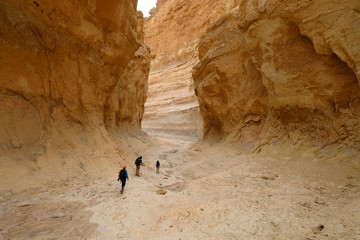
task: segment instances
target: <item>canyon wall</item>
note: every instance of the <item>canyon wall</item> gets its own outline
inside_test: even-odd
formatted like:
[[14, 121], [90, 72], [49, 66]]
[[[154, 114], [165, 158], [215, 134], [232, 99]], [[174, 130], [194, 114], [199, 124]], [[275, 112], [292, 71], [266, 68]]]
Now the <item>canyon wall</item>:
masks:
[[76, 158], [76, 153], [99, 151], [110, 154], [118, 152], [109, 143], [112, 135], [121, 135], [125, 131], [141, 131], [140, 127], [146, 98], [148, 76], [150, 65], [149, 50], [143, 41], [143, 18], [141, 13], [136, 10], [137, 0], [101, 0], [50, 1], [0, 0], [0, 159], [6, 161], [14, 159], [26, 159], [34, 161], [46, 160], [51, 154], [53, 160], [57, 158], [64, 162]]
[[159, 131], [177, 133], [185, 135], [193, 135], [201, 137], [202, 127], [202, 121], [196, 96], [195, 97], [191, 72], [193, 67], [197, 61], [197, 45], [202, 34], [211, 23], [215, 21], [235, 6], [235, 1], [224, 0], [204, 1], [166, 0], [168, 1], [158, 1], [157, 8], [153, 10], [150, 18], [146, 20], [145, 27], [145, 41], [151, 49], [151, 70], [149, 78], [149, 91], [148, 100], [145, 106], [146, 110], [143, 123], [143, 128], [149, 131]]
[[224, 16], [207, 29], [198, 46], [200, 62], [192, 69], [195, 87], [204, 121], [204, 139], [220, 139], [238, 143], [250, 150], [267, 143], [276, 143], [288, 141], [294, 144], [300, 141], [306, 141], [319, 148], [335, 146], [350, 150], [360, 150], [360, 98], [359, 73], [360, 47], [359, 43], [360, 35], [359, 1], [291, 0], [284, 1], [274, 0], [261, 1], [255, 0], [242, 0], [239, 5], [239, 9]]

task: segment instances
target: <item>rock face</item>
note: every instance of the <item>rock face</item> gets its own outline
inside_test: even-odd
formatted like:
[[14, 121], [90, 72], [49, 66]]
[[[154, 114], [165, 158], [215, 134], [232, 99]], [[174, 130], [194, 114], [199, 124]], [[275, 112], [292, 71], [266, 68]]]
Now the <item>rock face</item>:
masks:
[[340, 145], [359, 150], [360, 123], [359, 116], [360, 112], [359, 59], [360, 20], [358, 16], [360, 5], [358, 1], [348, 1], [344, 2], [319, 0], [315, 1], [287, 1], [269, 0], [265, 1], [245, 0], [240, 2], [239, 10], [228, 14], [213, 24], [204, 35], [199, 45], [199, 55], [200, 61], [193, 70], [196, 92], [199, 99], [201, 111], [204, 118], [204, 138], [224, 139], [234, 142], [240, 142], [250, 150], [264, 143], [287, 139], [295, 143], [301, 140], [310, 140], [312, 144], [321, 148], [334, 144]]
[[[88, 0], [64, 1], [28, 1], [20, 0], [14, 1], [0, 0], [0, 115], [0, 156], [17, 156], [21, 159], [36, 159], [40, 155], [49, 153], [50, 149], [57, 151], [68, 145], [74, 150], [76, 144], [88, 143], [96, 131], [106, 136], [104, 125], [112, 133], [121, 132], [126, 125], [140, 131], [140, 127], [147, 88], [147, 79], [149, 71], [149, 51], [143, 42], [142, 26], [143, 22], [142, 14], [136, 11], [137, 0], [86, 1]], [[76, 135], [68, 138], [64, 132]], [[62, 139], [57, 143], [56, 138]]]
[[194, 93], [191, 75], [191, 71], [196, 61], [189, 61], [187, 62], [181, 62], [177, 64], [169, 65], [161, 69], [152, 69], [149, 76], [149, 84], [148, 99], [145, 105], [145, 110], [146, 109], [142, 126], [145, 131], [157, 133], [167, 133], [201, 137], [201, 127], [202, 121], [197, 99]]
[[144, 116], [143, 127], [144, 129], [196, 135], [201, 137], [202, 125], [202, 120], [199, 111], [198, 102], [194, 93], [192, 79], [191, 71], [197, 60], [197, 51], [196, 47], [202, 34], [210, 24], [219, 18], [234, 6], [234, 1], [217, 0], [215, 1], [202, 1], [169, 0], [165, 1], [158, 1], [157, 8], [145, 25], [145, 41], [151, 49], [151, 70], [149, 78], [149, 95], [145, 106], [146, 112]]

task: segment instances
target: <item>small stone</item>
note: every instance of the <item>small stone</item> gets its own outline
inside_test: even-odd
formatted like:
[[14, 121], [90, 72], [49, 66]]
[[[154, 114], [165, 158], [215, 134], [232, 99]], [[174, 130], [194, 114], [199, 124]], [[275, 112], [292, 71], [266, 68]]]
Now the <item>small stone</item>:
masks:
[[264, 180], [268, 180], [273, 181], [279, 176], [275, 174], [268, 172], [270, 173], [267, 173], [263, 174], [260, 178]]
[[167, 192], [168, 191], [162, 188], [160, 189], [158, 189], [156, 193], [159, 195], [165, 195]]
[[319, 194], [325, 194], [326, 193], [326, 189], [322, 187], [316, 187], [318, 188], [314, 188], [321, 193]]
[[31, 207], [35, 204], [28, 203], [24, 203], [17, 206], [21, 208], [27, 207]]
[[347, 179], [353, 179], [353, 176], [349, 175], [348, 174]]
[[317, 204], [325, 205], [324, 204], [326, 203], [325, 200], [320, 199], [316, 198], [314, 202]]
[[306, 202], [299, 202], [300, 205], [307, 208], [311, 208], [310, 203]]
[[320, 233], [324, 228], [324, 225], [323, 224], [319, 224], [319, 225], [313, 228], [312, 229], [313, 233], [316, 234]]
[[199, 210], [204, 211], [204, 209], [202, 208]]

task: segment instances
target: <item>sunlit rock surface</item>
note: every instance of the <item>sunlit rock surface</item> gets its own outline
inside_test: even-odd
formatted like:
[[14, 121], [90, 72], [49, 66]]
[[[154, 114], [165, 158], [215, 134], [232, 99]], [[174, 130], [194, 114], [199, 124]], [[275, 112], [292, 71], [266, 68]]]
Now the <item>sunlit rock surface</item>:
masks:
[[359, 150], [360, 122], [360, 93], [358, 69], [359, 56], [360, 22], [358, 17], [359, 1], [338, 2], [334, 1], [282, 1], [242, 1], [239, 10], [225, 16], [212, 25], [204, 35], [199, 45], [199, 55], [200, 61], [194, 69], [193, 74], [196, 90], [204, 120], [204, 137], [210, 139], [225, 139], [232, 142], [241, 142], [246, 148], [253, 149], [265, 143], [287, 140], [295, 143], [302, 140], [311, 141], [313, 145], [322, 148], [335, 145]]
[[147, 80], [149, 69], [149, 50], [143, 42], [143, 18], [141, 13], [136, 11], [136, 0], [116, 1], [88, 1], [84, 0], [46, 1], [14, 1], [0, 0], [0, 159], [5, 160], [21, 159], [37, 162], [61, 162], [66, 163], [78, 158], [77, 153], [86, 161], [86, 154], [97, 151], [118, 156], [118, 152], [111, 143], [109, 136], [116, 135], [120, 136], [125, 131], [140, 131], [140, 127], [147, 90]]
[[197, 60], [197, 45], [201, 36], [209, 25], [227, 12], [234, 8], [236, 1], [225, 1], [221, 0], [213, 1], [197, 1], [169, 0], [158, 2], [157, 8], [149, 19], [145, 22], [145, 41], [151, 49], [151, 70], [149, 78], [149, 95], [145, 107], [146, 111], [144, 116], [143, 127], [146, 131], [168, 132], [195, 136], [201, 139], [202, 133], [202, 119], [199, 109], [198, 101], [194, 93], [194, 89], [191, 72]]

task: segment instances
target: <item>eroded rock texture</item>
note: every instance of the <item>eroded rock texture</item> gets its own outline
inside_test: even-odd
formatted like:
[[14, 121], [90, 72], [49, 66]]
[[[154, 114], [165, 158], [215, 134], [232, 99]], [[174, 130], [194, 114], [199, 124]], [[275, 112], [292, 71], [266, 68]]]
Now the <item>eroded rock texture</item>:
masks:
[[172, 132], [197, 135], [201, 136], [202, 122], [197, 99], [194, 93], [191, 71], [197, 60], [197, 45], [201, 36], [205, 31], [208, 26], [234, 7], [236, 1], [221, 0], [211, 1], [202, 1], [169, 0], [165, 1], [158, 1], [157, 8], [145, 24], [145, 41], [151, 49], [151, 72], [149, 78], [149, 96], [145, 106], [146, 110], [143, 123], [143, 128], [148, 129], [168, 132]]
[[239, 10], [225, 16], [211, 26], [204, 35], [199, 45], [199, 55], [200, 61], [194, 69], [193, 74], [196, 90], [204, 120], [204, 136], [208, 138], [225, 139], [229, 141], [238, 142], [251, 149], [265, 143], [288, 139], [295, 143], [301, 140], [310, 140], [314, 146], [323, 147], [330, 145], [346, 145], [347, 149], [359, 149], [360, 137], [360, 93], [358, 68], [360, 49], [360, 22], [359, 13], [360, 5], [358, 1], [327, 1], [323, 0], [309, 1], [285, 1], [271, 0], [265, 1], [245, 0], [240, 2]]
[[21, 158], [36, 160], [39, 155], [46, 154], [50, 151], [60, 151], [68, 147], [75, 151], [79, 145], [87, 145], [91, 142], [98, 146], [95, 134], [107, 135], [103, 125], [113, 132], [122, 132], [122, 126], [131, 126], [139, 131], [147, 89], [147, 78], [149, 70], [149, 51], [143, 42], [142, 26], [143, 22], [142, 14], [136, 11], [137, 0], [121, 0], [95, 1], [85, 0], [45, 1], [41, 0], [31, 1], [18, 0], [16, 1], [0, 0], [0, 156], [17, 156]]

